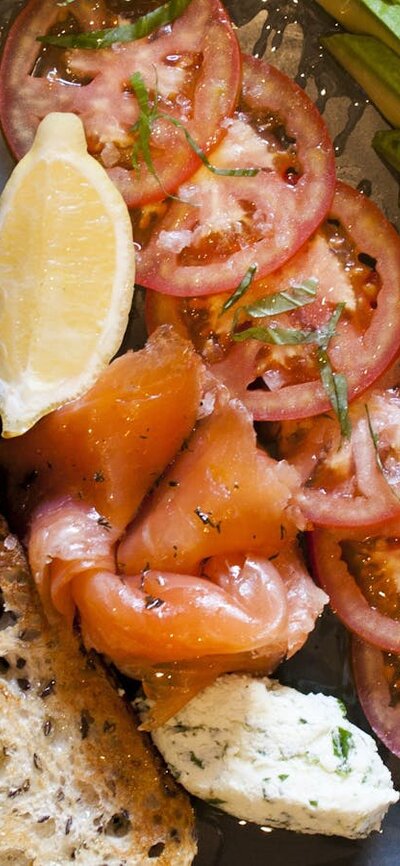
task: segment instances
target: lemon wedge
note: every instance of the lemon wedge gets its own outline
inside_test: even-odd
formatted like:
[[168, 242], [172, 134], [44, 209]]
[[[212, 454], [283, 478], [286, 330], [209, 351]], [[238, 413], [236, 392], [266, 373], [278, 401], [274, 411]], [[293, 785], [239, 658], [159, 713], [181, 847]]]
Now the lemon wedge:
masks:
[[134, 288], [134, 253], [131, 224], [126, 204], [100, 164], [88, 154], [82, 123], [76, 115], [65, 113], [51, 113], [41, 122], [31, 149], [14, 170], [0, 198], [0, 410], [4, 437], [11, 437], [25, 432], [41, 417], [56, 407], [84, 393], [91, 385], [119, 347], [127, 322]]

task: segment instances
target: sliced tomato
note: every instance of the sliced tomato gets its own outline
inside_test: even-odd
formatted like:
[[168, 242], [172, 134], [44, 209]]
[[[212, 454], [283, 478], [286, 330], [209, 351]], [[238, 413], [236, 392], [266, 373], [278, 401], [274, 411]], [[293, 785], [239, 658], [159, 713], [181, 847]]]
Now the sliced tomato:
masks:
[[[240, 57], [238, 45], [228, 17], [219, 0], [192, 0], [185, 12], [171, 24], [133, 43], [117, 44], [103, 50], [84, 50], [41, 47], [36, 38], [49, 32], [72, 32], [126, 22], [126, 18], [118, 15], [105, 5], [93, 1], [77, 0], [71, 5], [57, 3], [52, 0], [31, 0], [14, 22], [7, 39], [0, 68], [0, 116], [5, 136], [15, 155], [19, 158], [30, 148], [39, 121], [50, 111], [70, 111], [79, 115], [84, 123], [89, 149], [102, 163], [131, 207], [163, 198], [193, 173], [200, 161], [186, 140], [183, 132], [164, 119], [155, 121], [151, 137], [150, 149], [157, 179], [141, 158], [138, 171], [132, 167], [132, 152], [137, 138], [132, 129], [138, 118], [138, 102], [128, 83], [134, 72], [140, 72], [152, 99], [158, 98], [159, 109], [182, 122], [205, 153], [217, 142], [223, 131], [221, 123], [235, 106], [240, 85]], [[124, 15], [127, 7], [121, 0], [119, 6]], [[88, 4], [93, 14], [88, 15]]]
[[211, 164], [223, 169], [258, 169], [259, 173], [253, 177], [219, 176], [202, 167], [191, 180], [179, 188], [179, 201], [172, 202], [160, 220], [153, 220], [146, 210], [134, 219], [134, 233], [142, 248], [137, 260], [137, 280], [144, 286], [177, 296], [207, 295], [236, 288], [250, 266], [255, 265], [259, 277], [273, 271], [297, 251], [318, 225], [328, 211], [333, 196], [335, 172], [332, 146], [323, 120], [305, 93], [283, 74], [261, 60], [244, 56], [242, 94], [239, 107], [232, 120], [226, 122], [226, 137], [210, 157]]
[[399, 697], [400, 675], [400, 661], [397, 655], [385, 653], [357, 638], [353, 638], [352, 645], [352, 654], [353, 672], [359, 699], [364, 712], [373, 730], [386, 746], [396, 755], [400, 757], [400, 704]]
[[310, 536], [310, 548], [313, 564], [318, 581], [329, 596], [332, 609], [349, 629], [365, 641], [384, 650], [400, 653], [400, 600], [398, 580], [400, 553], [400, 520], [362, 531], [344, 530], [335, 532], [324, 529], [316, 529]]
[[103, 373], [87, 394], [43, 418], [26, 435], [0, 441], [0, 464], [7, 470], [9, 506], [14, 518], [22, 528], [38, 503], [49, 497], [70, 495], [81, 499], [122, 530], [132, 518], [145, 494], [172, 459], [184, 440], [191, 432], [199, 414], [203, 387], [204, 367], [191, 346], [166, 326], [154, 334], [142, 351], [128, 353], [115, 360]]
[[333, 369], [346, 375], [350, 401], [371, 386], [386, 369], [398, 353], [400, 344], [400, 306], [398, 302], [398, 287], [400, 283], [400, 237], [371, 200], [339, 182], [329, 217], [315, 234], [288, 263], [265, 279], [254, 281], [239, 302], [223, 314], [221, 310], [229, 295], [178, 299], [147, 292], [146, 319], [150, 330], [162, 321], [172, 321], [180, 332], [188, 336], [213, 366], [213, 370], [243, 401], [257, 420], [277, 420], [305, 418], [328, 411], [331, 407], [320, 380], [315, 347], [311, 345], [266, 345], [253, 338], [233, 345], [232, 332], [235, 328], [234, 317], [239, 306], [255, 304], [262, 298], [278, 292], [287, 292], [312, 277], [318, 282], [315, 302], [280, 315], [254, 319], [243, 311], [240, 316], [240, 330], [250, 325], [279, 327], [298, 330], [315, 329], [327, 323], [338, 303], [344, 303], [345, 307], [328, 350]]
[[192, 574], [199, 573], [202, 560], [211, 556], [257, 551], [265, 556], [276, 555], [304, 524], [293, 506], [294, 496], [298, 489], [298, 475], [285, 461], [277, 462], [257, 448], [251, 416], [236, 399], [216, 406], [212, 415], [200, 422], [195, 432], [127, 533], [118, 550], [119, 567], [124, 574], [136, 574], [148, 567], [166, 571]]
[[303, 485], [299, 503], [306, 518], [317, 525], [361, 527], [390, 519], [400, 512], [400, 394], [398, 388], [384, 391], [371, 390], [363, 399], [355, 401], [350, 409], [351, 435], [349, 439], [343, 439], [337, 419], [332, 414], [296, 422], [284, 422], [280, 425], [278, 435], [280, 455], [289, 461], [299, 472]]

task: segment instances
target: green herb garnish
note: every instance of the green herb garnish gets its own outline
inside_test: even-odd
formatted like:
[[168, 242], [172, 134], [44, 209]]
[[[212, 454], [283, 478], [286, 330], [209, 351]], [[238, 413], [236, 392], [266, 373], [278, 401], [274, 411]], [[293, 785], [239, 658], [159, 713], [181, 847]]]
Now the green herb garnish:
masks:
[[[248, 339], [253, 339], [264, 343], [276, 345], [317, 344], [317, 360], [322, 384], [340, 424], [341, 434], [347, 439], [351, 433], [351, 426], [348, 414], [348, 404], [347, 381], [345, 375], [333, 371], [327, 351], [330, 341], [335, 334], [337, 325], [346, 304], [340, 303], [336, 307], [329, 320], [326, 324], [315, 330], [287, 329], [274, 326], [251, 326], [239, 331], [232, 331], [231, 336], [235, 342], [242, 342]], [[234, 320], [236, 325], [240, 310], [238, 310]], [[247, 311], [251, 310], [251, 305], [242, 308]], [[277, 293], [281, 295], [286, 293]]]
[[227, 311], [240, 300], [251, 284], [257, 269], [257, 265], [251, 265], [248, 269], [246, 273], [236, 289], [224, 303], [222, 307], [219, 315], [221, 315]]
[[193, 764], [201, 769], [204, 769], [204, 761], [199, 758], [196, 755], [192, 750], [190, 753], [190, 760]]
[[251, 326], [241, 331], [231, 333], [232, 339], [236, 342], [243, 342], [249, 339], [253, 339], [262, 342], [273, 345], [288, 345], [315, 342], [315, 331], [294, 329], [288, 329], [275, 326]]
[[341, 435], [348, 440], [351, 434], [351, 425], [348, 410], [348, 390], [346, 377], [341, 373], [337, 373], [333, 371], [327, 351], [323, 349], [319, 349], [317, 354], [320, 376], [322, 384], [340, 424]]
[[153, 105], [150, 103], [149, 96], [140, 72], [135, 72], [130, 79], [130, 84], [135, 93], [139, 107], [139, 115], [138, 119], [132, 128], [132, 132], [136, 133], [138, 137], [131, 154], [132, 166], [139, 172], [139, 158], [141, 154], [150, 173], [157, 179], [161, 187], [162, 183], [155, 169], [150, 150], [150, 140], [153, 122], [158, 118], [157, 95]]
[[140, 17], [134, 22], [110, 28], [84, 33], [64, 35], [59, 36], [51, 34], [36, 37], [39, 42], [64, 48], [99, 49], [105, 48], [115, 43], [128, 43], [146, 37], [160, 27], [166, 24], [171, 23], [183, 13], [192, 0], [168, 0], [170, 1]]
[[345, 773], [350, 772], [350, 768], [347, 766], [349, 754], [354, 745], [354, 739], [352, 734], [349, 730], [339, 727], [332, 732], [332, 742], [334, 755], [340, 760], [340, 772]]
[[349, 438], [351, 434], [351, 425], [348, 413], [348, 390], [346, 377], [341, 373], [337, 373], [333, 371], [327, 351], [330, 341], [335, 334], [337, 324], [345, 306], [344, 302], [337, 305], [337, 306], [326, 326], [319, 329], [319, 333], [317, 358], [321, 380], [322, 384], [340, 424], [341, 435], [345, 438]]
[[241, 177], [251, 177], [257, 175], [260, 170], [256, 168], [219, 168], [210, 163], [204, 152], [193, 138], [184, 124], [178, 119], [170, 115], [161, 112], [158, 116], [169, 122], [177, 128], [182, 130], [189, 145], [209, 171], [218, 176]]
[[239, 169], [219, 168], [211, 164], [203, 151], [188, 131], [185, 125], [178, 119], [168, 114], [159, 111], [157, 88], [153, 104], [151, 103], [148, 92], [141, 73], [136, 71], [130, 78], [130, 84], [137, 98], [139, 106], [139, 117], [131, 131], [138, 134], [138, 139], [132, 151], [132, 162], [134, 169], [139, 170], [138, 156], [142, 155], [148, 169], [162, 186], [154, 167], [150, 150], [150, 139], [153, 125], [156, 120], [161, 119], [173, 125], [184, 133], [187, 142], [209, 171], [219, 176], [255, 176], [260, 170], [255, 168]]
[[268, 295], [258, 301], [243, 308], [245, 312], [253, 318], [261, 318], [267, 316], [272, 316], [299, 308], [314, 302], [317, 292], [318, 280], [313, 278], [308, 278], [302, 283], [291, 286], [289, 290]]

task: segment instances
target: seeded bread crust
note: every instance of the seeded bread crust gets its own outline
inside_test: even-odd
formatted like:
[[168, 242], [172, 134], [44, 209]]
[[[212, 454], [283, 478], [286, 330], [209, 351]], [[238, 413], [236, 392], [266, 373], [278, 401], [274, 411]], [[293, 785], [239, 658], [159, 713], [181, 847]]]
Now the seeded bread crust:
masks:
[[0, 866], [59, 866], [72, 863], [90, 866], [189, 866], [195, 854], [194, 821], [189, 801], [158, 762], [147, 739], [137, 731], [135, 718], [110, 681], [98, 657], [83, 651], [76, 636], [70, 633], [61, 620], [49, 625], [44, 619], [20, 544], [0, 518]]

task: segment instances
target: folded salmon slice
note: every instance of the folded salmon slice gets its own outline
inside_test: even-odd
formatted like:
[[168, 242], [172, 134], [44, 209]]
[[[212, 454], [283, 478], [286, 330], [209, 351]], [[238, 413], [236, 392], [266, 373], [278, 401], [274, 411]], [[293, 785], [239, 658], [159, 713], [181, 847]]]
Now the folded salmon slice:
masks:
[[81, 502], [65, 499], [43, 504], [34, 515], [30, 531], [29, 558], [31, 569], [47, 609], [52, 605], [71, 621], [78, 608], [85, 643], [108, 656], [126, 674], [143, 679], [146, 693], [155, 703], [146, 725], [160, 724], [179, 709], [198, 691], [225, 671], [246, 670], [262, 673], [270, 673], [286, 655], [290, 655], [302, 645], [327, 599], [307, 574], [296, 546], [292, 544], [272, 562], [256, 554], [214, 557], [207, 560], [202, 576], [175, 574], [153, 570], [140, 575], [123, 577], [115, 572], [114, 557], [116, 533], [102, 524], [96, 511]]
[[178, 457], [120, 544], [118, 552], [118, 568], [125, 574], [135, 574], [147, 568], [155, 568], [173, 572], [198, 573], [202, 561], [211, 556], [241, 552], [257, 551], [268, 557], [276, 555], [303, 525], [292, 504], [299, 482], [297, 474], [285, 461], [277, 462], [258, 448], [251, 416], [238, 400], [230, 399], [219, 403], [209, 417], [200, 422], [187, 447]]
[[0, 441], [0, 461], [8, 472], [8, 497], [12, 513], [21, 527], [21, 514], [27, 520], [33, 507], [48, 497], [72, 495], [94, 506], [101, 516], [122, 530], [132, 518], [145, 494], [172, 459], [195, 425], [201, 400], [204, 367], [189, 342], [182, 339], [168, 325], [155, 332], [141, 351], [128, 353], [117, 359], [106, 369], [92, 389], [83, 397], [46, 416], [22, 437]]

